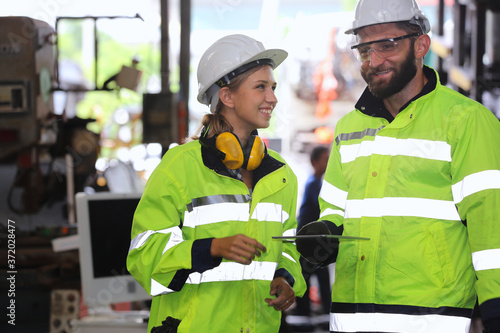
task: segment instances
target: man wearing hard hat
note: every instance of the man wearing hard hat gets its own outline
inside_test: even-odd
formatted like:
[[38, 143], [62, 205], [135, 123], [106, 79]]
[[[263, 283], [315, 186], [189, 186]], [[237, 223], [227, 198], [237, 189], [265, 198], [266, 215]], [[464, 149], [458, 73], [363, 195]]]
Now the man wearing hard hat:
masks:
[[361, 73], [368, 86], [355, 105], [355, 109], [337, 123], [335, 139], [320, 195], [321, 221], [311, 223], [299, 231], [297, 235], [332, 234], [365, 238], [361, 239], [338, 239], [338, 250], [318, 236], [316, 241], [297, 239], [297, 248], [307, 260], [324, 265], [336, 259], [335, 280], [333, 285], [330, 326], [330, 332], [400, 332], [417, 333], [469, 332], [474, 305], [478, 299], [485, 332], [500, 332], [500, 128], [500, 123], [491, 112], [480, 104], [442, 85], [436, 72], [423, 63], [430, 46], [429, 21], [414, 0], [360, 0], [357, 5], [354, 23], [346, 33], [355, 35], [358, 43], [352, 47], [361, 65]]

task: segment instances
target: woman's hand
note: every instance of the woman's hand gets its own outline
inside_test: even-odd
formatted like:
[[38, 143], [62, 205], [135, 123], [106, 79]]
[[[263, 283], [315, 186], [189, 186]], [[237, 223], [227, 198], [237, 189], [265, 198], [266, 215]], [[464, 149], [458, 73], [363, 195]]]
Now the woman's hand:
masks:
[[254, 239], [238, 233], [238, 235], [221, 238], [216, 238], [212, 239], [211, 252], [212, 257], [221, 257], [225, 259], [230, 260], [247, 265], [251, 263], [255, 256], [261, 256], [261, 252], [266, 252], [266, 247]]
[[295, 294], [293, 289], [288, 283], [285, 278], [281, 277], [276, 277], [271, 283], [270, 295], [277, 295], [276, 299], [266, 298], [265, 300], [268, 304], [268, 306], [273, 306], [275, 310], [279, 311], [283, 311], [289, 308], [295, 301]]

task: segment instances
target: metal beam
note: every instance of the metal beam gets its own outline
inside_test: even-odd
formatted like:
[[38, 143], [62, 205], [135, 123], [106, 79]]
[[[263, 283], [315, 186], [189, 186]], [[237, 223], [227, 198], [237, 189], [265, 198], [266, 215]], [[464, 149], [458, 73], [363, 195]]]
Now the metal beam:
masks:
[[180, 78], [181, 96], [184, 100], [185, 110], [178, 116], [184, 119], [179, 119], [180, 124], [184, 124], [186, 126], [181, 126], [180, 130], [186, 133], [178, 133], [182, 137], [188, 134], [188, 130], [187, 126], [189, 117], [189, 97], [190, 75], [190, 45], [191, 23], [191, 0], [180, 0], [181, 37], [180, 44]]
[[161, 30], [160, 50], [161, 56], [160, 70], [161, 78], [161, 92], [164, 93], [170, 92], [170, 84], [169, 77], [170, 73], [169, 62], [169, 45], [170, 41], [169, 32], [169, 24], [168, 9], [169, 5], [168, 0], [160, 0]]

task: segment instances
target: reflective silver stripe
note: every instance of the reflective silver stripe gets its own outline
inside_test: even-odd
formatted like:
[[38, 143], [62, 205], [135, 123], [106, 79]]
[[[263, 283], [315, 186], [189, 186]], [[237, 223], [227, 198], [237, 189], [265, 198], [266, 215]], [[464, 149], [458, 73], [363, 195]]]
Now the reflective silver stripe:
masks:
[[219, 266], [201, 273], [195, 272], [190, 274], [186, 282], [190, 284], [199, 284], [209, 282], [241, 281], [244, 280], [261, 280], [272, 281], [278, 263], [253, 261], [250, 265], [244, 265], [233, 262], [222, 262]]
[[173, 228], [169, 228], [161, 230], [153, 231], [155, 230], [149, 230], [139, 234], [135, 237], [132, 240], [129, 248], [129, 252], [134, 249], [140, 248], [140, 247], [144, 245], [149, 238], [150, 237], [154, 234], [157, 233], [167, 234], [170, 233], [183, 235], [179, 227], [171, 227]]
[[290, 325], [295, 325], [299, 326], [304, 325], [311, 325], [312, 323], [312, 317], [310, 316], [301, 316], [290, 314], [289, 313], [286, 317], [286, 322]]
[[259, 221], [270, 221], [283, 222], [287, 221], [289, 217], [288, 213], [282, 210], [282, 206], [279, 204], [270, 203], [264, 202], [260, 202], [262, 203], [258, 203], [252, 215], [252, 219], [255, 219]]
[[388, 314], [386, 313], [330, 313], [330, 331], [355, 332], [394, 332], [417, 333], [432, 333], [455, 332], [468, 332], [471, 320], [465, 317], [433, 314], [424, 315]]
[[250, 216], [249, 212], [250, 208], [249, 203], [234, 203], [227, 202], [215, 204], [194, 207], [192, 212], [186, 211], [184, 217], [184, 227], [189, 227], [194, 228], [198, 226], [225, 221], [248, 221]]
[[155, 296], [163, 294], [167, 294], [175, 292], [175, 291], [164, 286], [153, 279], [151, 279], [151, 295], [154, 296]]
[[[222, 262], [219, 266], [201, 273], [195, 272], [190, 274], [186, 282], [190, 284], [199, 284], [209, 282], [222, 282], [231, 281], [254, 280], [259, 280], [272, 281], [278, 264], [271, 262], [262, 262], [254, 261], [249, 265], [244, 265], [233, 262]], [[151, 279], [151, 295], [153, 296], [175, 292], [175, 291], [164, 286], [153, 279]]]
[[282, 256], [287, 258], [293, 262], [296, 263], [296, 260], [290, 255], [288, 253], [282, 252]]
[[466, 197], [472, 194], [479, 192], [483, 190], [492, 189], [500, 189], [500, 170], [488, 170], [476, 173], [467, 176], [461, 181], [451, 186], [454, 200], [455, 203], [459, 203]]
[[344, 210], [348, 193], [348, 192], [342, 190], [332, 185], [325, 180], [324, 180], [321, 188], [319, 196], [328, 203]]
[[[250, 219], [250, 203], [242, 203], [225, 202], [213, 204], [193, 207], [192, 211], [186, 211], [184, 217], [184, 227], [189, 227], [194, 228], [201, 225], [205, 225], [225, 221], [240, 221], [245, 222]], [[284, 222], [289, 219], [289, 214], [282, 210], [282, 206], [278, 204], [262, 202], [264, 203], [258, 203], [252, 215], [252, 218], [262, 221]]]
[[182, 230], [179, 228], [172, 228], [170, 229], [174, 229], [171, 233], [171, 235], [162, 253], [163, 254], [168, 250], [178, 244], [184, 241], [182, 234]]
[[490, 250], [485, 250], [474, 252], [472, 254], [472, 258], [473, 264], [475, 271], [487, 270], [492, 269], [500, 269], [500, 249], [488, 249]]
[[345, 218], [360, 218], [364, 216], [372, 217], [391, 216], [406, 216], [430, 218], [457, 221], [461, 220], [454, 203], [450, 201], [416, 198], [392, 197], [375, 198], [360, 200], [347, 200], [345, 214]]
[[366, 136], [375, 136], [379, 131], [385, 127], [386, 126], [381, 126], [380, 128], [376, 129], [365, 129], [364, 131], [348, 133], [343, 133], [339, 135], [335, 138], [335, 141], [337, 145], [342, 141], [347, 141], [357, 139], [361, 139]]
[[340, 210], [334, 210], [329, 208], [325, 210], [320, 214], [320, 218], [323, 218], [324, 216], [331, 215], [341, 215], [339, 216], [344, 217], [344, 211]]
[[283, 236], [288, 237], [292, 237], [296, 235], [296, 231], [298, 231], [294, 228], [295, 229], [289, 229], [284, 232], [283, 231]]
[[192, 211], [194, 207], [198, 207], [200, 206], [217, 204], [222, 203], [248, 203], [251, 199], [251, 195], [236, 194], [238, 195], [215, 195], [192, 199], [192, 201], [187, 207], [188, 211]]
[[342, 145], [339, 150], [341, 155], [341, 163], [353, 162], [356, 158], [370, 156], [373, 154], [393, 156], [399, 155], [451, 162], [451, 147], [447, 142], [416, 139], [398, 139], [390, 137], [376, 136], [374, 141], [364, 141], [359, 144], [349, 145]]

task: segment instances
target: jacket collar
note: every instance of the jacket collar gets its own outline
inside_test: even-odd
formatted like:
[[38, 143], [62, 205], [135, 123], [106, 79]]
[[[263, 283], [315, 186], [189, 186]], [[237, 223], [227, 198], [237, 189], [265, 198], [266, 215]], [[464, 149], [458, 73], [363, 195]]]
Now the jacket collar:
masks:
[[[367, 86], [359, 99], [355, 105], [355, 108], [365, 114], [374, 117], [379, 117], [384, 118], [390, 122], [391, 122], [395, 119], [386, 108], [382, 100], [377, 98], [371, 93]], [[416, 100], [422, 96], [427, 94], [435, 89], [438, 83], [438, 77], [436, 72], [431, 68], [425, 65], [424, 65], [423, 69], [424, 73], [428, 80], [422, 91], [406, 103], [400, 110], [401, 111], [405, 109], [412, 101]]]
[[[202, 159], [205, 166], [210, 169], [221, 175], [230, 177], [235, 179], [242, 180], [241, 175], [239, 170], [232, 170], [227, 168], [224, 164], [221, 159], [208, 149], [201, 145], [201, 149]], [[258, 181], [268, 174], [280, 168], [285, 165], [285, 164], [269, 155], [267, 152], [267, 146], [266, 149], [266, 153], [261, 163], [258, 168], [253, 171], [253, 186], [254, 188]], [[209, 144], [215, 146], [216, 135], [206, 140], [207, 140]], [[255, 131], [256, 132], [251, 134], [259, 134]]]

